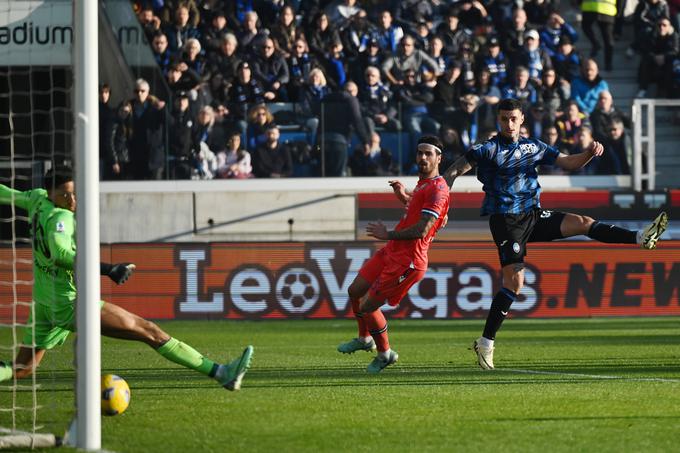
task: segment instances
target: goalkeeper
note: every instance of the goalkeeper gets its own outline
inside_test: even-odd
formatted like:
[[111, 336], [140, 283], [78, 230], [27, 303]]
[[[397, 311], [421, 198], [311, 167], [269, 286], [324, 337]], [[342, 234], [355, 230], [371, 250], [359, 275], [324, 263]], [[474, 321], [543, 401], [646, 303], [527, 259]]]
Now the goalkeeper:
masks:
[[[76, 255], [75, 228], [75, 216], [76, 203], [72, 170], [68, 167], [62, 166], [48, 172], [44, 180], [44, 189], [37, 189], [24, 192], [17, 191], [0, 184], [0, 203], [15, 205], [28, 211], [32, 230], [33, 268], [34, 279], [32, 308], [21, 346], [13, 364], [0, 362], [0, 382], [27, 377], [38, 367], [46, 351], [64, 343], [70, 332], [75, 331], [75, 307], [76, 291], [74, 279], [74, 262]], [[218, 364], [204, 357], [190, 346], [170, 336], [157, 325], [113, 304], [101, 301], [101, 331], [104, 336], [144, 342], [168, 360], [195, 370], [216, 380], [227, 390], [239, 390], [242, 379], [250, 364], [253, 348], [249, 345], [239, 358], [225, 365]], [[101, 274], [109, 277], [117, 284], [123, 284], [136, 268], [133, 263], [114, 264], [101, 263]]]

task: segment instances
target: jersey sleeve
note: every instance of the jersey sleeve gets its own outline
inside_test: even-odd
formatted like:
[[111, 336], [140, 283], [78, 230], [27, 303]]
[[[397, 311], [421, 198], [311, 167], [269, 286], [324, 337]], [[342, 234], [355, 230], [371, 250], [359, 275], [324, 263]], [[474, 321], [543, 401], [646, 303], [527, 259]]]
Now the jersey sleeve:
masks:
[[477, 163], [485, 157], [485, 149], [483, 144], [479, 143], [472, 146], [464, 155], [467, 161], [471, 163]]
[[537, 161], [537, 165], [554, 165], [555, 162], [560, 153], [560, 151], [556, 148], [548, 145], [542, 142], [538, 142], [542, 154], [541, 158]]
[[449, 202], [449, 191], [448, 187], [444, 181], [433, 184], [425, 195], [425, 199], [421, 211], [423, 213], [432, 216], [437, 219], [446, 215], [448, 210]]
[[73, 270], [74, 266], [76, 248], [73, 240], [75, 228], [74, 215], [68, 212], [64, 211], [55, 214], [47, 221], [45, 234], [50, 255], [54, 260], [56, 266], [69, 270]]
[[9, 205], [14, 201], [14, 204], [18, 207], [28, 210], [30, 205], [31, 199], [31, 191], [24, 192], [13, 189], [2, 184], [0, 184], [0, 204]]

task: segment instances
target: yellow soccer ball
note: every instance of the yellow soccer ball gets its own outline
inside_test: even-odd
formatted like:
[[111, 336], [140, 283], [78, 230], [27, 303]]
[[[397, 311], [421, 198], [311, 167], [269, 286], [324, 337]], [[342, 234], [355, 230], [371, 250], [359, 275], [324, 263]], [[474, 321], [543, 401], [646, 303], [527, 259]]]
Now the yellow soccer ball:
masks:
[[121, 414], [126, 410], [130, 402], [130, 390], [126, 381], [117, 375], [107, 374], [102, 376], [101, 385], [102, 396], [101, 403], [101, 410], [103, 415], [110, 416]]

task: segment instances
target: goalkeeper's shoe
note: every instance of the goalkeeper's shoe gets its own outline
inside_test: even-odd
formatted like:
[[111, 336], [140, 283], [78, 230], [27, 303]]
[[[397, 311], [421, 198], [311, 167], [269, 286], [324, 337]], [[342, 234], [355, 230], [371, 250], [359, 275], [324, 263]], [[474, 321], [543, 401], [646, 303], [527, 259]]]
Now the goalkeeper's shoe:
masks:
[[397, 362], [399, 357], [397, 351], [390, 350], [386, 358], [381, 357], [379, 353], [368, 366], [366, 370], [369, 373], [376, 374], [382, 371], [384, 368]]
[[372, 352], [377, 349], [375, 343], [373, 339], [371, 339], [367, 342], [362, 341], [358, 338], [355, 338], [347, 342], [341, 344], [337, 348], [338, 352], [346, 354], [351, 354], [357, 351], [362, 351]]
[[473, 349], [475, 353], [477, 358], [477, 362], [480, 367], [485, 370], [493, 370], [494, 368], [493, 360], [494, 348], [493, 346], [489, 347], [482, 346], [480, 343], [481, 338], [473, 341]]
[[654, 221], [643, 230], [641, 240], [641, 244], [642, 248], [651, 250], [656, 248], [658, 241], [667, 228], [668, 222], [668, 218], [667, 213], [663, 212], [658, 215]]
[[250, 345], [246, 347], [241, 356], [228, 364], [224, 365], [220, 365], [216, 374], [215, 378], [222, 386], [228, 390], [233, 391], [240, 389], [242, 380], [251, 364], [251, 360], [254, 350]]

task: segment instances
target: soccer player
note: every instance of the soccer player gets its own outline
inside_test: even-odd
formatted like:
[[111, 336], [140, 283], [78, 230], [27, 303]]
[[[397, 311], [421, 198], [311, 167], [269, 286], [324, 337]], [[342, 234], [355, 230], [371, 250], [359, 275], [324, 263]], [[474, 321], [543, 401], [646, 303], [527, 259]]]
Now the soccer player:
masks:
[[[64, 343], [70, 332], [75, 331], [75, 309], [76, 289], [74, 279], [74, 263], [76, 255], [75, 230], [75, 216], [76, 203], [72, 170], [68, 167], [59, 166], [47, 173], [44, 180], [44, 189], [37, 189], [24, 192], [17, 191], [0, 184], [0, 203], [15, 205], [28, 211], [32, 230], [33, 246], [33, 304], [21, 346], [13, 364], [0, 362], [0, 382], [15, 378], [26, 378], [38, 367], [46, 351]], [[101, 301], [101, 332], [106, 336], [146, 343], [167, 359], [215, 379], [225, 388], [232, 391], [240, 388], [242, 379], [249, 366], [253, 352], [252, 346], [247, 346], [240, 357], [225, 365], [218, 364], [203, 356], [190, 346], [170, 336], [157, 325], [110, 303]], [[117, 284], [124, 284], [135, 268], [134, 264], [127, 263], [113, 264], [101, 263], [100, 273], [109, 277]]]
[[407, 193], [402, 183], [398, 181], [389, 181], [394, 193], [407, 208], [405, 214], [394, 230], [388, 231], [381, 222], [369, 223], [366, 230], [368, 235], [380, 240], [388, 240], [386, 246], [377, 251], [362, 267], [348, 289], [351, 305], [358, 324], [358, 336], [348, 342], [340, 344], [337, 349], [342, 353], [352, 353], [359, 350], [370, 351], [379, 350], [377, 355], [367, 368], [368, 373], [378, 373], [398, 360], [398, 353], [390, 348], [386, 320], [380, 308], [385, 302], [396, 307], [412, 286], [422, 279], [427, 269], [429, 247], [438, 229], [445, 225], [449, 206], [449, 189], [438, 170], [443, 147], [441, 140], [434, 136], [423, 136], [418, 140], [416, 158], [420, 178], [412, 193]]
[[537, 180], [536, 165], [555, 165], [567, 171], [577, 170], [588, 164], [592, 158], [603, 154], [603, 146], [598, 142], [593, 142], [583, 153], [566, 155], [536, 139], [520, 137], [520, 128], [524, 120], [520, 101], [513, 99], [505, 99], [498, 103], [497, 119], [500, 126], [500, 133], [495, 137], [474, 146], [447, 169], [443, 176], [450, 187], [456, 178], [477, 166], [477, 177], [482, 182], [485, 196], [481, 210], [481, 215], [490, 215], [489, 222], [491, 233], [498, 250], [502, 271], [502, 288], [493, 298], [482, 336], [473, 342], [473, 346], [479, 366], [486, 370], [494, 369], [493, 357], [495, 336], [524, 283], [524, 260], [527, 242], [541, 242], [583, 235], [604, 243], [638, 244], [645, 249], [654, 249], [667, 224], [667, 215], [662, 212], [651, 224], [641, 231], [633, 231], [600, 222], [586, 216], [542, 209], [540, 205], [540, 186]]

